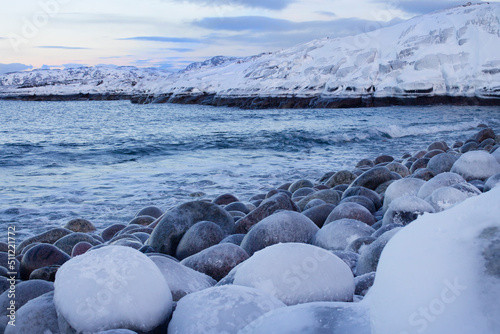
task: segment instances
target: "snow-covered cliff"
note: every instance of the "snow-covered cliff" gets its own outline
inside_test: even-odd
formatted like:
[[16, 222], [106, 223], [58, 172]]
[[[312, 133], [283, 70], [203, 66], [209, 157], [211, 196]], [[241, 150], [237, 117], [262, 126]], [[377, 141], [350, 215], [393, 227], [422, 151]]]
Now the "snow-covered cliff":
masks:
[[169, 74], [152, 70], [132, 69], [116, 69], [108, 73], [99, 68], [89, 68], [81, 71], [93, 73], [84, 75], [69, 71], [38, 71], [10, 74], [0, 77], [0, 95], [58, 94], [84, 92], [92, 93], [105, 92], [120, 92], [137, 95], [140, 101], [160, 101], [225, 104], [232, 100], [245, 101], [252, 98], [262, 100], [277, 99], [282, 102], [291, 99], [334, 101], [354, 99], [409, 99], [421, 97], [476, 98], [493, 101], [500, 100], [500, 4], [494, 3], [458, 7], [417, 17], [396, 25], [360, 35], [334, 39], [320, 39], [288, 49], [245, 58], [218, 57], [203, 63], [195, 63], [186, 70]]

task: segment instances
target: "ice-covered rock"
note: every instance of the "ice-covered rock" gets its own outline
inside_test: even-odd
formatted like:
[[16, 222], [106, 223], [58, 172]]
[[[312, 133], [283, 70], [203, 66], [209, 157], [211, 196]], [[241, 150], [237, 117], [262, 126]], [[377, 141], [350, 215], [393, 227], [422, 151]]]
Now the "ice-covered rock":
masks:
[[168, 331], [169, 334], [205, 334], [236, 333], [250, 323], [266, 313], [286, 306], [281, 301], [257, 289], [248, 287], [233, 285], [225, 285], [207, 289], [193, 293], [182, 298], [177, 304], [176, 309], [169, 324]]
[[499, 164], [500, 164], [500, 149], [497, 149], [490, 154], [496, 159]]
[[394, 181], [392, 184], [390, 184], [385, 193], [383, 205], [383, 211], [385, 212], [388, 208], [391, 202], [395, 199], [399, 197], [407, 195], [416, 196], [419, 190], [425, 182], [423, 180], [415, 178], [406, 178]]
[[490, 191], [492, 189], [500, 184], [500, 173], [498, 174], [493, 175], [487, 179], [484, 185], [484, 192]]
[[330, 223], [322, 227], [316, 234], [313, 240], [313, 245], [329, 250], [344, 250], [350, 243], [359, 238], [370, 236], [375, 230], [363, 222], [351, 219], [344, 218]]
[[386, 245], [392, 237], [398, 233], [402, 228], [400, 227], [396, 227], [384, 233], [380, 236], [375, 241], [371, 243], [367, 246], [360, 252], [360, 256], [358, 260], [355, 272], [357, 276], [376, 271], [382, 252]]
[[431, 334], [454, 333], [475, 333], [492, 334], [497, 333], [500, 325], [500, 259], [498, 255], [500, 250], [500, 205], [499, 207], [500, 188], [496, 187], [487, 193], [470, 198], [448, 210], [435, 214], [422, 216], [394, 236], [386, 246], [379, 261], [375, 283], [362, 302], [370, 306], [374, 334], [399, 333], [422, 333]]
[[479, 179], [484, 181], [491, 176], [495, 174], [500, 173], [500, 163], [498, 163], [494, 156], [484, 151], [471, 151], [462, 155], [453, 165], [451, 172], [454, 172], [460, 175], [468, 181]]
[[234, 276], [233, 284], [254, 287], [279, 299], [288, 305], [318, 301], [351, 301], [354, 293], [354, 282], [353, 275], [349, 267], [340, 258], [321, 248], [311, 245], [295, 243], [284, 243], [270, 246], [256, 253], [238, 267]]
[[426, 212], [432, 213], [436, 211], [428, 202], [415, 196], [406, 195], [406, 196], [399, 197], [392, 201], [384, 215], [382, 223], [384, 225], [393, 224], [391, 223], [406, 225], [410, 223], [415, 220], [418, 216], [423, 214]]
[[327, 225], [334, 221], [342, 219], [352, 219], [360, 221], [370, 226], [374, 224], [376, 221], [370, 211], [363, 206], [357, 203], [351, 202], [344, 202], [335, 207], [325, 221], [325, 225]]
[[437, 175], [428, 181], [423, 185], [420, 188], [417, 195], [419, 198], [424, 199], [430, 195], [431, 195], [433, 191], [439, 188], [449, 186], [460, 183], [466, 182], [464, 178], [458, 174], [451, 172], [446, 172]]
[[425, 199], [435, 210], [435, 212], [440, 212], [449, 208], [463, 201], [469, 197], [467, 194], [455, 188], [449, 187], [443, 187], [437, 189], [429, 196]]
[[166, 280], [156, 265], [147, 256], [132, 248], [120, 246], [107, 246], [86, 253], [72, 259], [64, 264], [57, 273], [55, 284], [54, 300], [59, 316], [64, 318], [71, 327], [80, 332], [94, 332], [118, 328], [125, 328], [133, 330], [148, 331], [153, 329], [165, 322], [170, 315], [172, 307], [172, 296]]
[[257, 319], [238, 332], [238, 334], [258, 334], [262, 333], [271, 334], [318, 334], [322, 333], [335, 334], [371, 334], [371, 329], [369, 313], [368, 308], [358, 303], [326, 302], [314, 302], [282, 308], [270, 312]]
[[186, 295], [195, 292], [208, 288], [215, 285], [216, 281], [207, 275], [204, 274], [187, 267], [181, 264], [175, 260], [164, 255], [158, 254], [153, 254], [148, 256], [158, 267], [165, 278], [172, 293], [173, 300], [177, 301]]

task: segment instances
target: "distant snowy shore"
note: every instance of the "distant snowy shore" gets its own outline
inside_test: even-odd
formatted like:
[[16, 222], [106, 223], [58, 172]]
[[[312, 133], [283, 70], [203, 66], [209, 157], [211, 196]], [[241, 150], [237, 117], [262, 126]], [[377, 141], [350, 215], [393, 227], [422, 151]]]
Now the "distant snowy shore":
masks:
[[466, 5], [417, 17], [396, 25], [360, 35], [334, 39], [320, 39], [288, 49], [242, 58], [218, 56], [204, 62], [192, 64], [182, 71], [173, 73], [150, 69], [140, 69], [128, 67], [96, 67], [59, 70], [40, 70], [12, 73], [0, 76], [0, 98], [31, 100], [86, 100], [129, 99], [136, 103], [183, 103], [236, 106], [250, 108], [363, 107], [393, 105], [449, 104], [500, 105], [500, 3], [483, 3], [475, 5]]

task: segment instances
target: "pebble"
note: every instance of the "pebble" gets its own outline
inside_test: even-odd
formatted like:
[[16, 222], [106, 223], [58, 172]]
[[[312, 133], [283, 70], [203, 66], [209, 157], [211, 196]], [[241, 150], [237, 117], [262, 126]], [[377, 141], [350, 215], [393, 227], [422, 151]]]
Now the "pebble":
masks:
[[190, 227], [182, 237], [177, 247], [175, 255], [177, 259], [181, 260], [197, 253], [207, 248], [217, 244], [226, 237], [226, 233], [215, 223], [208, 221], [201, 221]]
[[22, 260], [20, 264], [20, 275], [22, 280], [28, 280], [32, 272], [37, 269], [48, 266], [53, 265], [61, 265], [70, 259], [69, 255], [57, 247], [53, 245], [49, 244], [39, 244], [27, 251], [24, 255]]
[[86, 233], [91, 232], [96, 230], [96, 227], [89, 221], [84, 219], [78, 218], [69, 221], [64, 227], [65, 228], [72, 231]]

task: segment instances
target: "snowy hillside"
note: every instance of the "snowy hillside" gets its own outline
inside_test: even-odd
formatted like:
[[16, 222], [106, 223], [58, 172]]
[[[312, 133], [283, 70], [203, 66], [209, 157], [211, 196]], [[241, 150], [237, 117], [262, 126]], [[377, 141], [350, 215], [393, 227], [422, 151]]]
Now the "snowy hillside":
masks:
[[[335, 39], [320, 39], [290, 49], [244, 58], [217, 57], [204, 63], [195, 63], [186, 70], [169, 75], [138, 69], [131, 70], [130, 75], [113, 73], [113, 78], [99, 78], [106, 83], [96, 87], [95, 79], [62, 71], [57, 73], [37, 71], [36, 78], [30, 73], [10, 74], [0, 78], [0, 94], [56, 94], [84, 92], [130, 92], [138, 96], [138, 102], [173, 102], [227, 104], [232, 100], [265, 99], [277, 99], [281, 102], [292, 99], [334, 101], [349, 99], [403, 99], [421, 97], [476, 98], [497, 104], [500, 96], [500, 3], [464, 6], [417, 17], [397, 25], [361, 35]], [[49, 86], [36, 83], [46, 81], [52, 74], [55, 78]], [[91, 72], [99, 69], [86, 69]]]

